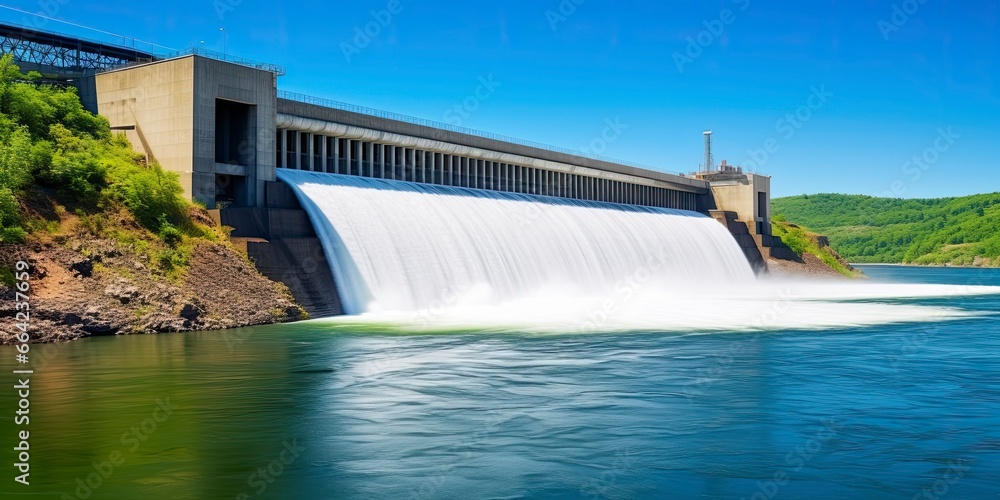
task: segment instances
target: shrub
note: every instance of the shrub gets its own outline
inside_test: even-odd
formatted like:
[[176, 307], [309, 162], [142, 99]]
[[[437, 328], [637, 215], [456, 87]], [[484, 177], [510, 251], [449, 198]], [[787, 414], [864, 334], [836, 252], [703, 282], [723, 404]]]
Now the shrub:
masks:
[[16, 277], [13, 271], [5, 267], [0, 267], [0, 283], [10, 289], [13, 289], [17, 284]]
[[161, 215], [160, 220], [160, 226], [158, 234], [161, 239], [171, 247], [176, 247], [183, 239], [183, 233], [173, 225], [168, 222], [165, 216]]
[[12, 190], [5, 187], [0, 187], [0, 243], [20, 243], [24, 241], [26, 234], [21, 226], [22, 222], [19, 204]]

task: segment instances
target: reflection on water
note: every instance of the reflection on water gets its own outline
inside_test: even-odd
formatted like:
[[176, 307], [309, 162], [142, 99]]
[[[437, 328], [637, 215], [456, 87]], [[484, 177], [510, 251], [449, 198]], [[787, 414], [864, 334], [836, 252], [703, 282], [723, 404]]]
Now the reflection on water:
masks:
[[[974, 317], [943, 322], [832, 329], [699, 334], [637, 333], [550, 335], [485, 331], [439, 335], [398, 335], [357, 331], [357, 327], [320, 322], [223, 332], [97, 339], [51, 348], [50, 359], [31, 380], [32, 485], [27, 488], [6, 480], [0, 494], [33, 492], [39, 498], [83, 497], [96, 484], [92, 498], [643, 498], [696, 497], [719, 498], [886, 497], [907, 498], [945, 484], [950, 498], [995, 498], [1000, 477], [1000, 321], [991, 313], [1000, 310], [998, 296], [895, 300], [899, 304], [977, 312]], [[0, 425], [0, 447], [13, 448], [13, 421], [6, 417]], [[951, 270], [946, 283], [967, 284], [975, 271]], [[4, 412], [14, 409], [12, 390], [1, 392]], [[904, 281], [913, 274], [895, 268], [888, 277]], [[1000, 285], [1000, 273], [992, 272], [985, 284]]]

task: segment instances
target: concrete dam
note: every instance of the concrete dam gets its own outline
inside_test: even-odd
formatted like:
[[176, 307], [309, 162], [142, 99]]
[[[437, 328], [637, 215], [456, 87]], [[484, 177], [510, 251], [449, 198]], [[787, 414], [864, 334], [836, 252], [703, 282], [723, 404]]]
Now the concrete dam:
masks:
[[[498, 300], [508, 300], [543, 286], [567, 286], [591, 291], [613, 286], [619, 278], [661, 255], [668, 262], [653, 273], [660, 286], [682, 289], [698, 282], [752, 280], [754, 273], [765, 273], [772, 242], [770, 231], [770, 178], [723, 165], [716, 170], [707, 149], [703, 172], [687, 176], [583, 153], [279, 90], [283, 68], [196, 49], [165, 55], [139, 53], [94, 43], [72, 45], [64, 35], [7, 29], [0, 41], [30, 37], [32, 47], [19, 53], [19, 63], [54, 77], [72, 78], [86, 107], [108, 118], [112, 129], [126, 135], [138, 152], [179, 175], [186, 197], [207, 206], [220, 223], [233, 227], [233, 241], [243, 246], [262, 273], [286, 284], [312, 317], [420, 308], [448, 289], [483, 286]], [[64, 57], [54, 58], [44, 52], [57, 51]], [[96, 57], [111, 52], [115, 58]]]

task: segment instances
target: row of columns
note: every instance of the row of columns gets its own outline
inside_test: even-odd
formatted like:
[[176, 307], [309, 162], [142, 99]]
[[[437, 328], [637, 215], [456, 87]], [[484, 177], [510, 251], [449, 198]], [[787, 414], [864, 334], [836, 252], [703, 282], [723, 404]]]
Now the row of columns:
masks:
[[657, 207], [696, 210], [695, 194], [657, 187], [541, 169], [475, 158], [320, 135], [291, 130], [278, 130], [277, 167], [283, 168], [481, 189]]

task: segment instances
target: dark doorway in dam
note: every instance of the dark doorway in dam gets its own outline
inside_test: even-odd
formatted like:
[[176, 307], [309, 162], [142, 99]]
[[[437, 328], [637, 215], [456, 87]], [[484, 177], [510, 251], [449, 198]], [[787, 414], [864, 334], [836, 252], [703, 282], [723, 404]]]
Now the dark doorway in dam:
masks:
[[216, 153], [216, 163], [249, 166], [253, 164], [253, 154], [255, 150], [254, 117], [254, 106], [226, 100], [216, 99], [216, 126], [215, 131]]
[[223, 208], [248, 206], [248, 201], [245, 196], [246, 190], [246, 178], [242, 176], [221, 174], [217, 174], [215, 181], [216, 189], [215, 204], [215, 208]]
[[758, 211], [757, 234], [765, 234], [765, 229], [769, 220], [769, 214], [767, 213], [768, 203], [768, 194], [764, 192], [758, 192], [757, 197]]

